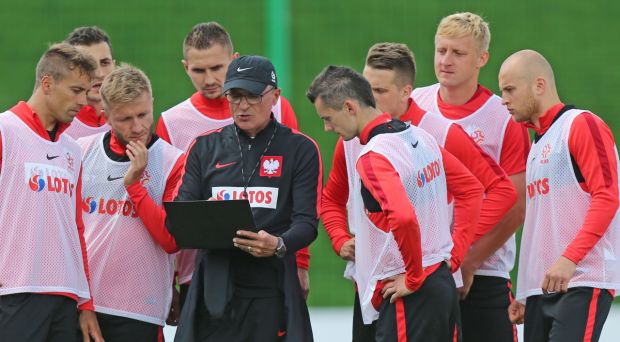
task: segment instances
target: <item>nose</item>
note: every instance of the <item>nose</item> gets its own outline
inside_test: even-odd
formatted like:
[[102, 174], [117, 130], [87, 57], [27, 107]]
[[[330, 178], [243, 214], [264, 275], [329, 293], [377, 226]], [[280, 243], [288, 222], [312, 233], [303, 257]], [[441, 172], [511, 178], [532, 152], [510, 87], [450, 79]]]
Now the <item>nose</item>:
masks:
[[207, 70], [205, 74], [204, 82], [204, 86], [211, 85], [215, 83], [215, 77], [214, 73], [208, 70]]
[[246, 96], [242, 96], [241, 100], [238, 105], [240, 109], [246, 109], [250, 107], [250, 105], [248, 101]]
[[502, 95], [501, 100], [502, 105], [507, 106], [507, 105], [509, 102], [506, 96], [504, 95]]
[[86, 91], [81, 91], [77, 97], [76, 100], [78, 106], [81, 107], [87, 105], [87, 100]]
[[324, 122], [324, 131], [327, 132], [332, 132], [334, 131], [333, 127], [330, 123], [326, 122]]
[[440, 63], [444, 65], [450, 65], [452, 62], [452, 53], [449, 51], [446, 52], [446, 53], [442, 55], [440, 59]]
[[103, 80], [104, 76], [104, 75], [103, 71], [101, 67], [97, 67], [95, 72], [95, 76], [98, 81], [99, 81]]

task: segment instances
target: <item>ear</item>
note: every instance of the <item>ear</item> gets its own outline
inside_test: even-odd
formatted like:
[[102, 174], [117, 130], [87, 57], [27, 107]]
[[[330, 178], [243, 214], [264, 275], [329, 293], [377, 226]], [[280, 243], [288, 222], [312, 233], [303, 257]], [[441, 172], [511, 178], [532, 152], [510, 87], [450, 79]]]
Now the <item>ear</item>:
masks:
[[533, 85], [534, 87], [534, 93], [539, 96], [543, 95], [546, 91], [547, 86], [547, 82], [546, 79], [541, 76], [539, 76], [534, 79]]
[[476, 66], [480, 69], [486, 65], [488, 61], [490, 56], [488, 51], [484, 51], [483, 54], [482, 52], [478, 58], [478, 61]]
[[187, 74], [188, 71], [188, 62], [184, 59], [181, 60], [181, 61], [183, 65], [184, 69]]
[[239, 57], [240, 55], [240, 53], [238, 52], [236, 52], [232, 54], [232, 59], [235, 59]]
[[401, 99], [404, 101], [408, 101], [409, 97], [410, 98], [413, 88], [413, 86], [409, 84], [406, 84], [401, 90]]
[[44, 94], [49, 94], [55, 82], [54, 81], [53, 77], [50, 75], [44, 75], [41, 79], [40, 83], [40, 87]]
[[276, 105], [276, 104], [278, 100], [281, 95], [281, 90], [280, 88], [276, 88], [273, 92], [274, 94], [274, 98], [272, 106]]
[[355, 116], [356, 115], [358, 110], [358, 106], [356, 102], [352, 100], [348, 99], [343, 102], [343, 109], [346, 113], [346, 114]]

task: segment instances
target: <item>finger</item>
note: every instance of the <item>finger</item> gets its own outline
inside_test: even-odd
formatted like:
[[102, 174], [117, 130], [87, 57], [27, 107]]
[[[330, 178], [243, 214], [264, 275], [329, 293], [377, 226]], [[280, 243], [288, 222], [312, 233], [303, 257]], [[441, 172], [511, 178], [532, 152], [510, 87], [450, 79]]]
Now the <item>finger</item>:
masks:
[[546, 295], [547, 291], [549, 285], [550, 279], [548, 275], [545, 275], [545, 276], [541, 285], [541, 288]]
[[254, 232], [243, 230], [238, 230], [236, 233], [237, 235], [241, 237], [245, 237], [254, 240], [256, 240], [260, 238], [260, 235]]
[[238, 238], [234, 238], [233, 241], [233, 243], [246, 246], [259, 247], [258, 245], [258, 241], [256, 240], [244, 239]]
[[401, 297], [399, 293], [396, 290], [393, 295], [392, 295], [390, 299], [390, 303], [394, 303]]
[[127, 155], [130, 160], [130, 161], [134, 161], [135, 157], [135, 156], [131, 150], [127, 149], [126, 152]]
[[556, 279], [552, 278], [551, 277], [549, 283], [547, 287], [548, 292], [557, 292], [556, 288], [557, 284], [557, 283]]
[[561, 292], [566, 293], [568, 290], [568, 282], [569, 281], [565, 280], [561, 282]]

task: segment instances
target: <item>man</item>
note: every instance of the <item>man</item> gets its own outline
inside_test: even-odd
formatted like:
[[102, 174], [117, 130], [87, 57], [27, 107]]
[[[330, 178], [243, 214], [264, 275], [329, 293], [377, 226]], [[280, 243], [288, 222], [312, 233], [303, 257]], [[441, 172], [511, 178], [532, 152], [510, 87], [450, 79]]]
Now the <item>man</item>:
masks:
[[[473, 242], [477, 241], [483, 234], [493, 228], [516, 201], [516, 192], [512, 184], [498, 165], [457, 125], [450, 122], [438, 114], [421, 110], [410, 97], [416, 73], [413, 54], [406, 45], [397, 43], [379, 43], [372, 46], [368, 53], [363, 74], [371, 86], [378, 109], [385, 111], [394, 119], [399, 119], [421, 128], [433, 136], [440, 145], [462, 162], [485, 187], [485, 197]], [[355, 171], [352, 166], [349, 170], [346, 160], [350, 159], [349, 155], [360, 147], [353, 148], [351, 143], [346, 144], [340, 139], [337, 144], [331, 171], [324, 193], [322, 204], [322, 217], [324, 225], [332, 241], [334, 248], [341, 257], [347, 256], [348, 246], [354, 249], [355, 241], [349, 232], [346, 220], [346, 205], [350, 197], [348, 180], [352, 179]], [[372, 325], [362, 325], [359, 308], [355, 307], [353, 332], [355, 340], [374, 340]], [[455, 272], [455, 280], [464, 296], [471, 284], [473, 274], [469, 273], [464, 279], [465, 287], [459, 275]]]
[[85, 27], [79, 27], [75, 29], [66, 37], [65, 42], [74, 46], [79, 50], [95, 59], [97, 66], [94, 82], [91, 88], [87, 93], [87, 105], [82, 108], [72, 122], [66, 133], [75, 139], [86, 136], [102, 132], [106, 132], [110, 130], [102, 113], [102, 101], [100, 93], [100, 89], [104, 78], [114, 70], [115, 62], [112, 56], [110, 39], [106, 32], [95, 26], [89, 26]]
[[516, 252], [514, 233], [523, 222], [524, 214], [525, 190], [524, 175], [526, 158], [530, 143], [526, 128], [512, 121], [500, 98], [478, 83], [479, 70], [488, 62], [489, 56], [490, 31], [487, 23], [478, 15], [466, 12], [453, 14], [442, 19], [435, 34], [435, 72], [439, 83], [426, 87], [413, 89], [412, 97], [421, 108], [441, 114], [449, 120], [460, 125], [472, 138], [507, 174], [518, 192], [518, 201], [495, 227], [477, 241], [476, 248], [470, 251], [463, 262], [462, 271], [466, 274], [474, 274], [473, 284], [467, 297], [460, 303], [464, 341], [516, 341], [516, 326], [510, 323], [505, 311], [512, 300], [511, 284], [509, 272], [513, 269]]
[[530, 50], [523, 50], [513, 54], [502, 64], [499, 75], [499, 85], [502, 92], [502, 100], [516, 121], [525, 123], [537, 133], [528, 158], [526, 174], [527, 189], [526, 216], [522, 239], [517, 291], [517, 300], [510, 307], [510, 317], [513, 322], [525, 322], [525, 341], [598, 341], [616, 290], [620, 289], [620, 263], [617, 258], [620, 247], [620, 224], [618, 220], [618, 155], [612, 132], [602, 119], [588, 111], [563, 104], [558, 95], [553, 71], [547, 60], [540, 53]]
[[320, 156], [317, 145], [309, 138], [277, 122], [271, 110], [280, 97], [275, 71], [270, 61], [261, 56], [243, 56], [233, 60], [228, 67], [223, 88], [235, 123], [199, 136], [189, 149], [184, 175], [175, 200], [248, 198], [259, 233], [240, 230], [237, 238], [233, 239], [236, 249], [223, 251], [209, 250], [200, 252], [196, 269], [182, 313], [176, 337], [176, 341], [281, 341], [312, 341], [312, 333], [307, 309], [298, 279], [294, 252], [309, 245], [316, 237], [322, 174]]
[[[403, 123], [376, 109], [370, 85], [361, 75], [346, 67], [327, 66], [315, 79], [306, 93], [324, 122], [326, 131], [334, 131], [348, 143], [361, 144], [361, 151], [346, 161], [355, 164], [356, 172], [349, 191], [353, 196], [348, 204], [350, 224], [355, 228], [355, 270], [353, 276], [358, 288], [361, 311], [364, 323], [368, 324], [377, 319], [375, 341], [417, 340], [453, 341], [458, 310], [455, 284], [449, 268], [457, 269], [462, 258], [462, 250], [467, 250], [477, 219], [484, 189], [472, 174], [451, 155], [443, 150], [431, 136], [420, 129]], [[451, 240], [447, 191], [451, 192], [462, 206], [457, 206], [456, 225], [465, 228], [454, 235], [464, 235], [454, 240], [466, 247], [461, 250]]]
[[[156, 132], [159, 136], [181, 150], [186, 151], [195, 138], [208, 131], [230, 125], [233, 121], [228, 102], [223, 94], [222, 89], [228, 66], [233, 59], [238, 57], [239, 53], [234, 53], [232, 41], [227, 31], [217, 22], [200, 23], [192, 28], [184, 40], [182, 65], [197, 91], [190, 98], [162, 113], [157, 125]], [[189, 282], [191, 281], [196, 255], [196, 250], [184, 250], [178, 253], [177, 260], [178, 279], [181, 290], [181, 303], [185, 298]], [[293, 129], [298, 130], [297, 120], [292, 108], [289, 103], [284, 97], [280, 96], [272, 111], [276, 120]], [[310, 253], [308, 248], [304, 248], [297, 255], [299, 278], [306, 297], [309, 290], [309, 278], [308, 273]]]
[[84, 167], [83, 207], [85, 214], [85, 237], [93, 282], [92, 291], [95, 298], [94, 305], [104, 338], [109, 341], [157, 341], [165, 322], [171, 302], [173, 274], [173, 257], [168, 254], [178, 251], [173, 238], [165, 227], [166, 214], [161, 202], [173, 200], [173, 193], [181, 176], [183, 164], [182, 152], [151, 133], [153, 118], [153, 101], [150, 81], [142, 71], [130, 66], [122, 66], [107, 76], [101, 87], [103, 106], [111, 131], [78, 139], [83, 151]]
[[[82, 106], [86, 105], [86, 96], [96, 69], [93, 59], [67, 44], [56, 44], [49, 47], [37, 64], [34, 92], [27, 102], [21, 102], [0, 116], [0, 196], [0, 299], [0, 330], [4, 341], [77, 341], [76, 333], [79, 308], [79, 327], [85, 340], [103, 341], [90, 298], [88, 265], [83, 235], [84, 229], [81, 212], [81, 154], [79, 145], [63, 134]], [[25, 205], [17, 211], [15, 205]]]

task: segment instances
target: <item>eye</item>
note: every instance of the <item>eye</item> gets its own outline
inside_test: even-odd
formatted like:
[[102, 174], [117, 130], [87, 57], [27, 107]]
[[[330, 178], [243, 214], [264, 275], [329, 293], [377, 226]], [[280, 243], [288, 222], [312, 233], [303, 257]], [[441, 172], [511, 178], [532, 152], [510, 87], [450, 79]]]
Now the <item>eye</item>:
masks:
[[205, 73], [205, 69], [203, 68], [193, 68], [190, 70], [194, 73]]

